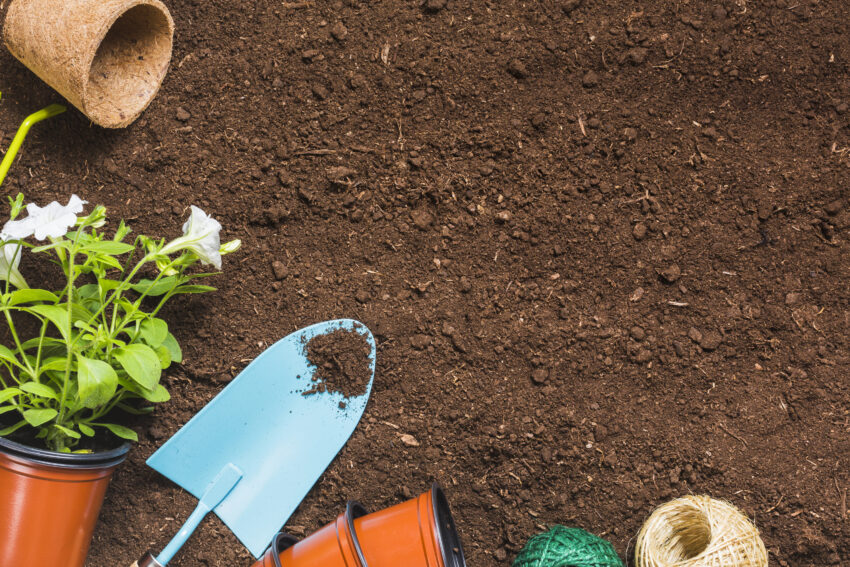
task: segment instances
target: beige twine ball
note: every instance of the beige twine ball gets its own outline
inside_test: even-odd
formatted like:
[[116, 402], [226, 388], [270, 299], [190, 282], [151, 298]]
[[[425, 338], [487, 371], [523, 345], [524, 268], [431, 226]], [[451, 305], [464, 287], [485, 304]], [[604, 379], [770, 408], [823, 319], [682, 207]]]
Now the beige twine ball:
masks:
[[705, 496], [693, 496], [689, 495], [664, 504], [655, 509], [643, 526], [637, 538], [635, 556], [637, 567], [767, 567], [768, 555], [757, 528], [749, 519], [730, 503]]

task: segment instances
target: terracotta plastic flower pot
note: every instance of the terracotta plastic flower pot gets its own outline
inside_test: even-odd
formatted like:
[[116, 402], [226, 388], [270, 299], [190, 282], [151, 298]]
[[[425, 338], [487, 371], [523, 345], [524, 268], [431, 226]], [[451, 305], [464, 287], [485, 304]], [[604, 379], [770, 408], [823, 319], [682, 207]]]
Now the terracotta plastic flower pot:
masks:
[[416, 498], [381, 511], [355, 518], [353, 539], [359, 544], [364, 559], [363, 567], [466, 567], [462, 545], [445, 495], [438, 485], [434, 484], [431, 490]]
[[365, 514], [365, 509], [357, 503], [350, 502], [345, 512], [334, 521], [300, 542], [295, 542], [294, 538], [285, 534], [278, 534], [271, 547], [253, 567], [365, 567], [351, 530], [354, 519]]
[[89, 547], [93, 530], [113, 471], [125, 459], [130, 446], [126, 444], [112, 451], [89, 454], [65, 454], [31, 448], [0, 437], [0, 566], [43, 567], [55, 566], [70, 567], [83, 567]]

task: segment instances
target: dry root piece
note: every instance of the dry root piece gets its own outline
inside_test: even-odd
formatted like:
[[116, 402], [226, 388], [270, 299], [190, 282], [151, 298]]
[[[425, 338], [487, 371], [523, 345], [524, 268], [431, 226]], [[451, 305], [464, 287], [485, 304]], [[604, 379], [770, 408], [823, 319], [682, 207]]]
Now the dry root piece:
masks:
[[635, 559], [637, 567], [768, 567], [768, 557], [764, 544], [755, 525], [735, 507], [727, 502], [704, 496], [687, 496], [667, 503], [657, 508], [642, 527], [636, 542]]

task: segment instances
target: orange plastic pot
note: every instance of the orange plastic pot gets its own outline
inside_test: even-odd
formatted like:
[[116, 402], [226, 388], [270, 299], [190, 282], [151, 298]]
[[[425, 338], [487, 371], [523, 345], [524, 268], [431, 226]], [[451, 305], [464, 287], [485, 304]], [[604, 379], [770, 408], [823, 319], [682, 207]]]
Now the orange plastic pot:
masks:
[[466, 563], [461, 543], [446, 497], [438, 485], [434, 484], [431, 490], [416, 498], [381, 511], [353, 519], [353, 538], [359, 545], [363, 558], [363, 567], [465, 567]]
[[341, 514], [333, 523], [329, 524], [300, 542], [296, 542], [292, 537], [285, 534], [278, 534], [267, 553], [253, 567], [365, 567], [352, 534], [351, 529], [354, 518], [366, 513], [360, 504], [350, 502], [345, 513]]
[[114, 469], [127, 457], [129, 443], [109, 452], [86, 454], [65, 454], [31, 448], [0, 437], [0, 566], [41, 567], [59, 566], [66, 567], [83, 567], [106, 490]]

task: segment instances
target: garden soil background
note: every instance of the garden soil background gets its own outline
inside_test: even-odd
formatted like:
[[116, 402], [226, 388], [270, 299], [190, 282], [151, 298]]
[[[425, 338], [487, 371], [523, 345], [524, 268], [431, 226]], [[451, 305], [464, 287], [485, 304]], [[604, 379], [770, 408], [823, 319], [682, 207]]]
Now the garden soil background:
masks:
[[[133, 424], [141, 437], [111, 485], [87, 566], [128, 565], [148, 548], [161, 549], [195, 505], [195, 499], [144, 466], [144, 460], [267, 346], [300, 327], [339, 316], [363, 320], [380, 340], [374, 390], [361, 426], [286, 526], [296, 536], [308, 535], [340, 513], [349, 498], [376, 510], [417, 495], [437, 479], [447, 490], [472, 566], [507, 565], [530, 536], [554, 522], [580, 526], [609, 539], [630, 563], [638, 528], [654, 506], [685, 493], [706, 493], [732, 501], [756, 520], [775, 565], [847, 565], [850, 561], [847, 491], [850, 486], [850, 296], [850, 79], [850, 5], [842, 0], [630, 1], [282, 1], [171, 0], [177, 31], [174, 59], [161, 93], [138, 122], [121, 132], [96, 128], [75, 110], [34, 128], [2, 191], [42, 203], [76, 194], [109, 208], [113, 228], [123, 216], [138, 233], [176, 237], [193, 203], [222, 221], [224, 239], [241, 238], [245, 247], [226, 259], [214, 294], [179, 299], [164, 313], [186, 355], [163, 379], [174, 399]], [[25, 115], [60, 98], [5, 52], [0, 58], [0, 126], [4, 148]], [[248, 566], [253, 560], [217, 518], [210, 518], [171, 564], [175, 567]]]

